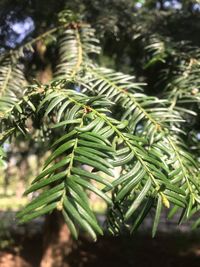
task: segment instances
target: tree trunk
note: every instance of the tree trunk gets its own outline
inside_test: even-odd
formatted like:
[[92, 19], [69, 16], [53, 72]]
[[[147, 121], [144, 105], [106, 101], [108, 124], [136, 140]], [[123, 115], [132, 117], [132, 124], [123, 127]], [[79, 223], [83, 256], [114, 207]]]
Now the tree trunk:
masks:
[[19, 179], [17, 184], [16, 191], [16, 197], [17, 199], [21, 199], [25, 190], [26, 186], [25, 188], [25, 177], [27, 177], [28, 169], [29, 168], [28, 165], [27, 160], [24, 158], [23, 157], [19, 163], [19, 175], [18, 179]]
[[65, 262], [66, 260], [66, 256], [70, 253], [72, 246], [72, 240], [70, 237], [70, 233], [62, 217], [59, 212], [56, 211], [51, 214], [47, 216], [46, 215], [46, 220], [44, 226], [44, 240], [43, 244], [44, 248], [43, 255], [41, 260], [40, 267], [68, 267], [69, 265]]

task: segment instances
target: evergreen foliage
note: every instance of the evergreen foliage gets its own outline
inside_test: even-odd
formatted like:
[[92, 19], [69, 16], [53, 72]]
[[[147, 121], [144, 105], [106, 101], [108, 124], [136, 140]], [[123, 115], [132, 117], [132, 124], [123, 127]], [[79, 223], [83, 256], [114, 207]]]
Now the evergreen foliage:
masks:
[[[51, 155], [47, 159], [40, 174], [35, 178], [25, 194], [38, 192], [38, 196], [19, 212], [17, 217], [20, 221], [24, 222], [56, 210], [61, 212], [73, 236], [77, 239], [79, 226], [85, 230], [95, 239], [97, 234], [103, 234], [103, 229], [99, 224], [91, 208], [88, 191], [91, 191], [102, 198], [108, 205], [108, 228], [113, 233], [118, 233], [122, 227], [127, 227], [131, 232], [137, 229], [150, 211], [154, 211], [155, 217], [151, 234], [155, 235], [162, 209], [168, 209], [170, 218], [178, 209], [182, 209], [181, 221], [189, 218], [198, 212], [200, 205], [200, 188], [199, 165], [196, 154], [198, 143], [198, 137], [194, 132], [191, 146], [185, 141], [191, 131], [189, 123], [198, 113], [200, 96], [199, 91], [199, 52], [192, 50], [185, 52], [183, 47], [179, 47], [188, 57], [184, 58], [181, 53], [177, 53], [176, 45], [171, 42], [165, 42], [153, 35], [144, 42], [144, 48], [148, 56], [147, 69], [159, 62], [165, 64], [165, 72], [160, 73], [160, 83], [167, 79], [167, 85], [160, 97], [148, 95], [144, 92], [145, 84], [136, 82], [133, 76], [104, 67], [99, 64], [100, 44], [92, 27], [67, 11], [63, 11], [58, 17], [57, 26], [16, 49], [8, 52], [1, 56], [0, 67], [0, 122], [1, 132], [0, 139], [2, 147], [0, 151], [0, 164], [6, 156], [3, 149], [4, 142], [14, 142], [21, 136], [31, 138], [31, 133], [26, 122], [32, 120], [32, 127], [39, 131], [36, 142], [42, 137], [47, 144]], [[42, 84], [38, 81], [33, 83], [27, 80], [25, 73], [26, 54], [36, 50], [36, 44], [39, 40], [46, 41], [46, 47], [55, 46], [56, 60], [52, 65], [54, 71], [52, 80], [46, 84]], [[177, 64], [171, 68], [167, 65], [172, 54]], [[116, 166], [120, 168], [119, 175], [116, 174]], [[144, 33], [140, 32], [137, 38], [142, 38]], [[90, 172], [87, 166], [93, 167]], [[194, 226], [200, 223], [199, 219]]]

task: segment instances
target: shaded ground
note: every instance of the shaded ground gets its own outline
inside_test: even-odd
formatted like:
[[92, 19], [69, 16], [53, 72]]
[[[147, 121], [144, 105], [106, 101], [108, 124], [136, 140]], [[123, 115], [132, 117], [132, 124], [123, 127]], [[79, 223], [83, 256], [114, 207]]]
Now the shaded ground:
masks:
[[[165, 215], [162, 216], [159, 231], [156, 238], [152, 239], [150, 235], [146, 234], [151, 232], [152, 223], [150, 216], [146, 221], [144, 225], [138, 233], [133, 236], [113, 237], [107, 236], [98, 239], [96, 243], [89, 240], [86, 236], [82, 236], [78, 242], [74, 242], [73, 247], [66, 259], [66, 266], [63, 263], [63, 267], [67, 266], [74, 267], [200, 267], [200, 231], [192, 232], [187, 224], [178, 228], [172, 223], [168, 223], [165, 219]], [[42, 256], [43, 232], [44, 218], [40, 218], [32, 221], [27, 224], [18, 225], [15, 216], [15, 212], [10, 211], [4, 212], [0, 212], [0, 267], [38, 267]], [[98, 219], [103, 224], [104, 217], [99, 216]]]
[[[130, 267], [134, 266], [147, 267], [156, 266], [169, 267], [200, 267], [200, 240], [198, 236], [183, 234], [159, 234], [154, 240], [150, 236], [139, 233], [133, 237], [105, 237], [98, 240], [98, 242], [94, 243], [83, 237], [75, 244], [73, 249], [66, 259], [71, 267]], [[42, 238], [41, 234], [35, 234], [29, 237], [19, 236], [15, 236], [15, 244], [10, 248], [0, 252], [0, 267], [38, 267], [41, 256], [42, 246]]]

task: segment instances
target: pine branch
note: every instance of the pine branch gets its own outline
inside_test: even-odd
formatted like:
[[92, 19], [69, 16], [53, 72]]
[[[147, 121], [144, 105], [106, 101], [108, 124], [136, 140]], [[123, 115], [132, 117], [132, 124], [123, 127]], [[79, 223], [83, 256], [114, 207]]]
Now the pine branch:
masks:
[[[21, 132], [22, 134], [26, 134], [28, 130], [29, 129], [26, 129], [25, 121], [29, 118], [35, 113], [36, 109], [37, 103], [35, 100], [36, 97], [40, 96], [42, 97], [44, 92], [44, 88], [33, 86], [34, 87], [26, 88], [26, 93], [19, 99], [14, 102], [4, 111], [0, 114], [0, 127], [1, 131], [0, 138], [0, 142], [1, 144], [11, 136], [13, 135], [17, 132]], [[4, 101], [4, 97], [1, 97], [2, 102]]]
[[23, 91], [27, 83], [24, 75], [23, 68], [22, 64], [14, 64], [9, 60], [5, 60], [0, 67], [0, 97], [1, 95], [0, 104], [0, 112], [2, 113], [11, 108], [19, 98], [23, 95]]
[[[25, 192], [27, 194], [42, 188], [46, 189], [31, 203], [23, 210], [18, 215], [22, 222], [29, 220], [53, 210], [56, 209], [62, 212], [65, 220], [75, 237], [77, 237], [77, 229], [75, 225], [80, 225], [84, 230], [88, 231], [93, 238], [96, 239], [96, 233], [103, 234], [90, 207], [88, 197], [84, 189], [92, 191], [104, 199], [108, 204], [112, 204], [110, 198], [104, 193], [87, 180], [93, 179], [99, 183], [107, 186], [111, 189], [113, 185], [103, 176], [113, 174], [109, 169], [113, 166], [108, 162], [114, 151], [109, 141], [95, 132], [88, 132], [87, 129], [92, 123], [94, 128], [98, 123], [98, 119], [92, 108], [86, 105], [88, 98], [72, 91], [63, 90], [55, 93], [55, 90], [47, 93], [47, 95], [41, 103], [38, 110], [40, 112], [45, 108], [44, 116], [49, 116], [49, 113], [55, 112], [60, 103], [68, 103], [65, 117], [66, 121], [54, 124], [53, 128], [64, 128], [66, 133], [52, 145], [53, 151], [50, 157], [46, 161], [43, 172], [33, 181], [32, 186]], [[89, 165], [96, 169], [95, 174], [83, 169], [81, 165]], [[70, 125], [68, 133], [65, 130]], [[96, 105], [95, 98], [92, 104]], [[50, 189], [45, 187], [51, 185]], [[101, 174], [96, 174], [96, 172], [101, 172]]]
[[[144, 95], [139, 95], [139, 101], [133, 96], [139, 94], [135, 93], [124, 91], [125, 86], [123, 78], [126, 77], [125, 75], [120, 77], [120, 74], [117, 75], [110, 71], [104, 72], [104, 76], [98, 74], [92, 69], [90, 69], [89, 72], [95, 75], [96, 79], [92, 77], [86, 85], [84, 84], [91, 91], [96, 90], [97, 94], [105, 94], [108, 98], [116, 103], [118, 102], [122, 107], [123, 105], [121, 99], [125, 100], [127, 104], [127, 98], [130, 102], [129, 106], [130, 108], [129, 113], [129, 117], [123, 114], [121, 120], [128, 119], [131, 132], [137, 128], [137, 124], [132, 129], [132, 119], [135, 123], [141, 124], [144, 132], [145, 132], [145, 136], [150, 137], [151, 142], [149, 143], [152, 144], [160, 141], [160, 146], [164, 153], [166, 149], [166, 145], [171, 151], [171, 155], [168, 154], [168, 158], [170, 156], [169, 162], [172, 168], [175, 170], [177, 169], [177, 162], [179, 162], [179, 168], [180, 176], [183, 178], [178, 180], [181, 185], [187, 183], [189, 190], [186, 194], [193, 198], [193, 205], [198, 205], [198, 195], [197, 191], [198, 180], [197, 176], [198, 164], [192, 159], [193, 157], [187, 151], [183, 152], [180, 147], [176, 145], [176, 139], [172, 141], [171, 135], [174, 134], [170, 129], [172, 123], [173, 126], [175, 121], [176, 122], [182, 121], [181, 116], [175, 115], [171, 115], [172, 111], [165, 108], [159, 109], [161, 108], [156, 109], [156, 105], [158, 105], [158, 101], [155, 102]], [[186, 157], [190, 159], [190, 164], [187, 163], [183, 165], [181, 161], [185, 161], [183, 154], [188, 156]], [[194, 170], [193, 172], [186, 170], [186, 166], [190, 166], [189, 168]], [[110, 77], [105, 76], [105, 72], [110, 74], [111, 73]], [[147, 126], [141, 121], [147, 120]], [[191, 183], [191, 179], [195, 184], [195, 189]], [[127, 86], [134, 88], [134, 83]], [[152, 107], [148, 109], [148, 103]], [[127, 112], [127, 107], [124, 111]], [[166, 141], [163, 144], [162, 140]], [[188, 205], [187, 209], [191, 208]]]
[[81, 66], [84, 60], [84, 64], [90, 64], [90, 54], [99, 54], [100, 50], [98, 45], [99, 43], [98, 39], [95, 38], [94, 31], [88, 24], [83, 25], [75, 24], [72, 28], [65, 31], [60, 39], [58, 44], [59, 46], [59, 62], [56, 67], [55, 76], [60, 79], [65, 79], [69, 81], [73, 80], [76, 75], [81, 71]]
[[[197, 65], [192, 62], [186, 69], [183, 83], [176, 79], [177, 88], [163, 99], [145, 95], [140, 88], [141, 84], [132, 82], [134, 77], [108, 69], [99, 67], [92, 58], [90, 54], [98, 54], [100, 50], [93, 29], [87, 24], [69, 22], [49, 31], [21, 48], [22, 55], [16, 54], [17, 59], [23, 55], [23, 51], [39, 40], [54, 34], [58, 39], [58, 50], [59, 58], [55, 73], [55, 79], [46, 85], [37, 84], [29, 88], [22, 86], [24, 79], [23, 73], [12, 60], [2, 65], [2, 77], [0, 81], [3, 95], [0, 101], [5, 104], [6, 108], [2, 105], [2, 111], [0, 124], [2, 132], [0, 137], [1, 145], [9, 137], [20, 131], [27, 137], [26, 120], [33, 117], [38, 119], [39, 126], [51, 131], [51, 137], [47, 139], [49, 149], [51, 153], [45, 163], [42, 171], [34, 180], [25, 193], [39, 192], [38, 196], [22, 210], [17, 214], [22, 223], [55, 210], [60, 211], [75, 238], [77, 238], [79, 226], [96, 239], [97, 234], [103, 233], [91, 208], [88, 191], [92, 191], [103, 199], [107, 203], [110, 215], [108, 219], [113, 232], [119, 229], [121, 224], [130, 224], [131, 231], [136, 230], [150, 211], [155, 208], [155, 217], [151, 234], [155, 235], [161, 213], [162, 207], [168, 208], [173, 205], [171, 215], [179, 208], [183, 208], [182, 219], [189, 218], [198, 211], [200, 205], [199, 190], [199, 163], [196, 162], [181, 138], [185, 131], [182, 128], [183, 116], [186, 112], [181, 105], [186, 101], [192, 103], [199, 99], [198, 92], [187, 99], [185, 92], [181, 92], [181, 86], [186, 86], [188, 80], [198, 84], [196, 77]], [[165, 54], [165, 45], [161, 46], [157, 45], [147, 47], [157, 59], [162, 53], [164, 61], [170, 51]], [[120, 177], [115, 177], [113, 171], [115, 167], [121, 167]], [[5, 156], [0, 148], [0, 163]], [[195, 65], [195, 75], [190, 79]], [[82, 93], [76, 92], [77, 87]], [[188, 114], [194, 112], [189, 110]]]

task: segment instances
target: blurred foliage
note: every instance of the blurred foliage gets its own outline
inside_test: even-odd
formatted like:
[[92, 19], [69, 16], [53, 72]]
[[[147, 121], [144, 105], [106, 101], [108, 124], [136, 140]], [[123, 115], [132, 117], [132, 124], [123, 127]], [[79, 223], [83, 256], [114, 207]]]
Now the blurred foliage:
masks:
[[10, 231], [9, 227], [8, 227], [10, 223], [9, 224], [10, 219], [9, 216], [3, 216], [5, 217], [1, 218], [0, 223], [0, 249], [5, 249], [11, 247], [14, 243], [14, 241], [10, 232]]

